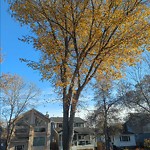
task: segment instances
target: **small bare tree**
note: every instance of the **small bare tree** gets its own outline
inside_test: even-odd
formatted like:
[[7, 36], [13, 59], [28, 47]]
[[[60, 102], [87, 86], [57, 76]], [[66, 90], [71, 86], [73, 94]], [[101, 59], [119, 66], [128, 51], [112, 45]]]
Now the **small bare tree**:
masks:
[[114, 95], [115, 90], [116, 90], [115, 84], [107, 75], [104, 77], [106, 78], [101, 81], [96, 83], [95, 88], [95, 95], [94, 99], [96, 102], [96, 108], [94, 112], [90, 117], [90, 120], [94, 121], [96, 123], [96, 127], [98, 127], [100, 132], [104, 135], [105, 139], [105, 146], [106, 150], [109, 150], [110, 148], [110, 138], [109, 127], [113, 124], [119, 121], [118, 113], [120, 109], [118, 106], [120, 99], [116, 98], [118, 97]]
[[127, 71], [127, 75], [126, 79], [122, 80], [124, 81], [119, 83], [122, 85], [122, 88], [120, 88], [120, 92], [119, 92], [123, 100], [125, 105], [131, 109], [132, 108], [137, 111], [143, 111], [147, 113], [150, 113], [150, 63], [149, 61], [150, 57], [150, 53], [146, 51], [143, 57], [143, 61], [140, 62], [136, 64], [137, 65], [132, 67]]
[[1, 109], [2, 117], [6, 119], [7, 125], [6, 145], [6, 146], [8, 150], [9, 146], [12, 136], [14, 128], [14, 124], [17, 117], [23, 112], [32, 104], [34, 104], [34, 102], [33, 100], [37, 97], [39, 93], [39, 89], [36, 88], [35, 85], [31, 84], [25, 83], [21, 77], [17, 75], [5, 74], [3, 74], [0, 78], [0, 87], [1, 93], [0, 100], [2, 108]]
[[134, 109], [136, 111], [145, 112], [150, 114], [150, 75], [146, 75], [143, 79], [132, 88], [131, 86], [128, 86], [128, 83], [124, 83], [124, 88], [128, 88], [128, 90], [121, 90], [123, 91], [122, 94], [121, 98], [123, 101], [125, 105], [126, 106], [131, 109]]

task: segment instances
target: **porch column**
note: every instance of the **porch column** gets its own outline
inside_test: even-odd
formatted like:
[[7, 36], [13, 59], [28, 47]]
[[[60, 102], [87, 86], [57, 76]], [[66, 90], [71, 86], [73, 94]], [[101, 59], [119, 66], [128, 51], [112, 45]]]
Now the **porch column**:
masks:
[[50, 123], [48, 123], [47, 128], [46, 132], [47, 130], [46, 139], [46, 150], [49, 150], [50, 148]]
[[78, 145], [78, 133], [76, 134], [77, 136], [77, 147]]
[[34, 129], [31, 125], [30, 127], [29, 132], [29, 137], [28, 146], [28, 150], [32, 150], [33, 144], [34, 133]]

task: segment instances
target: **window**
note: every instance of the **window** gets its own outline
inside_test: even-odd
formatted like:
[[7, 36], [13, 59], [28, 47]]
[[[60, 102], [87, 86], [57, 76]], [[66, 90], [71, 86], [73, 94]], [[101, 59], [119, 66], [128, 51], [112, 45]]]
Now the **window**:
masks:
[[63, 126], [63, 124], [61, 123], [57, 123], [57, 128], [62, 128]]
[[45, 137], [34, 137], [33, 146], [44, 146], [45, 144]]
[[30, 118], [28, 114], [27, 116], [24, 116], [24, 121], [29, 123], [30, 122]]
[[75, 122], [74, 127], [84, 127], [84, 124], [82, 123], [76, 123]]
[[38, 117], [35, 117], [35, 126], [43, 126], [47, 123], [45, 121]]
[[19, 128], [21, 129], [17, 129], [16, 128], [15, 133], [27, 133], [28, 131], [28, 129], [26, 128]]
[[120, 141], [130, 141], [130, 136], [120, 136]]
[[73, 140], [77, 140], [77, 134], [74, 134], [73, 139]]
[[86, 145], [85, 141], [79, 141], [78, 145]]
[[15, 150], [24, 150], [24, 145], [17, 145], [16, 147], [15, 145]]
[[16, 123], [16, 126], [20, 126], [24, 125], [24, 121], [25, 120], [21, 119]]
[[36, 127], [34, 130], [34, 132], [45, 132], [47, 130], [43, 127]]
[[80, 139], [84, 139], [84, 135], [79, 135], [78, 137], [79, 141]]
[[90, 141], [86, 141], [86, 145], [90, 145], [92, 143]]

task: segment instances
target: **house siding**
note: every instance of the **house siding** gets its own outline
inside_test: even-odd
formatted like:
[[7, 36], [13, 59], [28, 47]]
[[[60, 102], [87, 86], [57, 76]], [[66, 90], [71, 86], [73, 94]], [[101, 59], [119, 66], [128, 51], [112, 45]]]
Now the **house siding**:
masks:
[[[136, 146], [135, 135], [133, 134], [123, 134], [119, 135], [115, 135], [114, 138], [114, 142], [113, 140], [114, 145], [116, 145], [118, 147], [131, 147]], [[130, 141], [120, 141], [120, 136], [129, 136], [130, 137]]]
[[[14, 131], [13, 137], [11, 141], [9, 149], [11, 150], [15, 150], [16, 145], [17, 146], [21, 146], [21, 144], [24, 148], [24, 150], [49, 150], [50, 148], [50, 122], [49, 118], [39, 112], [34, 109], [33, 109], [29, 111], [20, 116], [16, 119]], [[37, 144], [34, 145], [34, 138], [41, 138], [43, 137], [44, 139], [42, 144], [40, 145], [39, 143], [38, 145], [38, 141], [36, 141]]]

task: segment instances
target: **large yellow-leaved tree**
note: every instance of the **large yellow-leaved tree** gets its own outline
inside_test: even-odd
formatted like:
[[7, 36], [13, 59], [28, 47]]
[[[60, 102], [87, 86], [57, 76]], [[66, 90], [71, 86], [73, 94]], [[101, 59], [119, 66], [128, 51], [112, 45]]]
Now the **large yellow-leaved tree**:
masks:
[[56, 86], [61, 88], [62, 92], [63, 110], [63, 149], [66, 150], [70, 149], [73, 132], [73, 123], [77, 104], [81, 93], [87, 84], [98, 74], [100, 80], [106, 74], [117, 78], [121, 78], [121, 68], [125, 65], [123, 64], [132, 65], [136, 60], [137, 62], [142, 51], [142, 46], [149, 46], [150, 36], [150, 8], [149, 10], [150, 3], [145, 0], [8, 0], [12, 16], [23, 25], [29, 25], [33, 34], [26, 37], [22, 41], [33, 43], [35, 49], [41, 52], [41, 56], [38, 63], [31, 60], [25, 60], [29, 66], [36, 70], [39, 70], [44, 79], [53, 81]]

